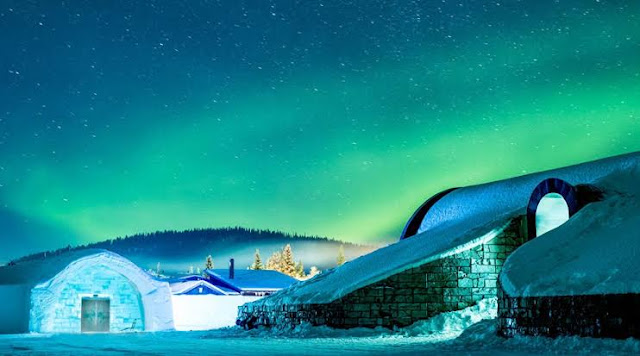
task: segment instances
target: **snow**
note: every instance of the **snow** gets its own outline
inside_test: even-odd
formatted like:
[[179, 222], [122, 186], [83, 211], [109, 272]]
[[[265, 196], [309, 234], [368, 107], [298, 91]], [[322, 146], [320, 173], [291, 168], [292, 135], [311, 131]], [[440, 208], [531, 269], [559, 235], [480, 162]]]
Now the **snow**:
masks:
[[289, 337], [293, 336], [300, 337], [328, 337], [397, 336], [428, 336], [433, 340], [443, 341], [456, 338], [468, 327], [483, 320], [495, 319], [497, 315], [497, 298], [489, 298], [480, 301], [476, 304], [461, 310], [441, 313], [429, 319], [419, 321], [407, 327], [391, 329], [381, 327], [371, 328], [364, 327], [345, 329], [336, 329], [326, 326], [313, 326], [307, 323], [303, 323], [292, 329], [287, 326], [283, 328], [273, 327], [260, 327], [246, 331], [243, 330], [241, 335], [247, 334], [253, 337]]
[[[307, 281], [294, 284], [290, 288], [283, 290], [257, 302], [269, 305], [285, 303], [328, 303], [364, 286], [397, 273], [426, 263], [471, 249], [496, 237], [508, 224], [515, 214], [511, 212], [497, 217], [488, 224], [469, 231], [452, 239], [449, 234], [449, 229], [436, 229], [430, 232], [428, 237], [416, 236], [375, 251], [343, 265], [323, 273]], [[384, 264], [379, 263], [384, 260]]]
[[445, 225], [451, 225], [457, 227], [451, 230], [456, 236], [472, 226], [478, 226], [488, 223], [496, 216], [506, 212], [526, 207], [531, 194], [537, 185], [542, 181], [549, 178], [558, 178], [573, 184], [590, 184], [615, 171], [627, 169], [640, 162], [640, 153], [632, 153], [576, 165], [480, 185], [460, 188], [446, 195], [431, 208], [422, 223], [418, 233], [426, 231]]
[[634, 153], [601, 160], [482, 185], [458, 189], [447, 195], [434, 205], [425, 218], [419, 234], [375, 251], [343, 265], [323, 273], [307, 281], [294, 284], [290, 287], [258, 302], [270, 305], [285, 303], [329, 303], [355, 290], [403, 271], [464, 250], [489, 240], [501, 232], [512, 218], [524, 213], [531, 194], [537, 185], [545, 179], [553, 177], [563, 179], [573, 184], [584, 184], [593, 183], [614, 172], [627, 170], [637, 165], [640, 160], [640, 153]]
[[506, 261], [500, 279], [505, 292], [511, 296], [537, 296], [582, 295], [622, 293], [640, 293], [640, 215], [640, 163], [607, 175], [595, 184], [605, 191], [605, 201], [589, 204], [560, 227], [532, 240], [515, 251]]
[[419, 322], [406, 328], [394, 330], [364, 328], [344, 330], [305, 326], [291, 333], [272, 329], [259, 329], [248, 331], [235, 327], [203, 332], [177, 332], [98, 334], [67, 334], [47, 335], [37, 334], [15, 335], [0, 335], [0, 354], [34, 354], [45, 353], [87, 355], [108, 355], [133, 353], [144, 354], [211, 354], [246, 355], [250, 354], [269, 355], [295, 354], [316, 355], [386, 355], [390, 354], [411, 355], [432, 353], [442, 355], [504, 355], [575, 354], [612, 355], [635, 354], [640, 353], [640, 341], [631, 339], [627, 340], [594, 339], [574, 337], [562, 337], [555, 339], [539, 337], [520, 337], [505, 339], [497, 336], [494, 319], [496, 303], [495, 299], [489, 299], [476, 306], [455, 312], [441, 314], [429, 320]]
[[229, 294], [221, 289], [204, 280], [184, 280], [186, 281], [181, 281], [170, 283], [170, 287], [173, 295], [177, 295], [184, 294], [196, 288], [201, 287], [207, 288], [215, 292], [215, 294], [224, 295]]
[[276, 271], [270, 270], [259, 270], [237, 269], [234, 270], [234, 279], [229, 278], [229, 269], [216, 269], [205, 271], [209, 276], [237, 288], [239, 292], [240, 290], [247, 291], [273, 291], [289, 287], [292, 284], [297, 282], [296, 279]]
[[234, 326], [237, 318], [238, 307], [245, 303], [255, 301], [262, 297], [234, 295], [229, 296], [223, 295], [172, 295], [173, 307], [173, 314], [175, 329], [179, 331], [200, 330], [207, 330], [225, 327]]

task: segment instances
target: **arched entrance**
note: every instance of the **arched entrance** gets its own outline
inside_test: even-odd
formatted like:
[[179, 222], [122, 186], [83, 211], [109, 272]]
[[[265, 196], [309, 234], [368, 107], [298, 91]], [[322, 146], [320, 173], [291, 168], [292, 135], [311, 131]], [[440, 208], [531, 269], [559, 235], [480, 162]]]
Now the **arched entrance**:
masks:
[[530, 198], [527, 208], [527, 222], [528, 238], [531, 239], [558, 227], [568, 220], [572, 216], [581, 208], [578, 199], [577, 189], [569, 183], [563, 180], [555, 178], [551, 178], [543, 181], [534, 189]]
[[536, 231], [537, 235], [539, 236], [558, 227], [566, 222], [569, 218], [569, 208], [563, 197], [557, 193], [550, 193], [541, 198], [537, 208], [535, 217]]

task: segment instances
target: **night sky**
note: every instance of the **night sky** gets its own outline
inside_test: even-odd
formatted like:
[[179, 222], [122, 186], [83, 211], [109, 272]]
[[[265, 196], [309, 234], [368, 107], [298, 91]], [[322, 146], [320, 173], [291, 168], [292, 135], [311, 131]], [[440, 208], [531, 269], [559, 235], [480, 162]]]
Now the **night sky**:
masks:
[[30, 252], [147, 231], [241, 225], [332, 237], [355, 242], [386, 242], [398, 237], [406, 220], [424, 199], [445, 188], [480, 183], [623, 153], [640, 150], [640, 2], [595, 0], [465, 1], [336, 0], [226, 1], [114, 1], [0, 0], [0, 247], [0, 262]]

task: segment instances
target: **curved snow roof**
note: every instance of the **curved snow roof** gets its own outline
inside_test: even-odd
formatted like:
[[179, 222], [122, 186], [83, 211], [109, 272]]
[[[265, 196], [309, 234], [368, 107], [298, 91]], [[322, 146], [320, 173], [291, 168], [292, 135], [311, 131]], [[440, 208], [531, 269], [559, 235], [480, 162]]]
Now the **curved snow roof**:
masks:
[[462, 233], [468, 229], [470, 224], [477, 226], [490, 221], [495, 217], [507, 211], [511, 211], [525, 207], [533, 191], [540, 182], [549, 178], [559, 178], [574, 185], [581, 184], [591, 184], [614, 172], [628, 169], [640, 161], [640, 152], [635, 152], [557, 169], [540, 172], [504, 180], [479, 185], [460, 188], [450, 192], [436, 202], [429, 210], [421, 224], [418, 233], [431, 230], [438, 226], [451, 225], [459, 226], [453, 230]]
[[455, 253], [468, 249], [494, 237], [516, 216], [524, 214], [532, 192], [541, 181], [553, 177], [560, 178], [574, 184], [589, 184], [613, 173], [628, 170], [640, 163], [640, 153], [633, 153], [554, 170], [547, 171], [481, 185], [461, 188], [451, 192], [434, 204], [424, 219], [419, 233], [413, 237], [405, 239], [349, 262], [340, 267], [325, 272], [307, 281], [296, 284], [289, 288], [253, 303], [261, 304], [296, 303], [328, 303], [360, 288], [406, 270]]

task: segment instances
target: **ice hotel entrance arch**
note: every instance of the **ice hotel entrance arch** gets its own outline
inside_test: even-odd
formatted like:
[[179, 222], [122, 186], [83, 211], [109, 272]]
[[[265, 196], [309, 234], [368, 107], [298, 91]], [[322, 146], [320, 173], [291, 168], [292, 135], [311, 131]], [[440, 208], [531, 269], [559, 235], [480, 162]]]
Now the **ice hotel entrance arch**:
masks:
[[556, 228], [564, 223], [580, 209], [576, 187], [563, 180], [555, 178], [549, 178], [538, 184], [532, 193], [527, 208], [527, 222], [528, 238], [531, 239]]

